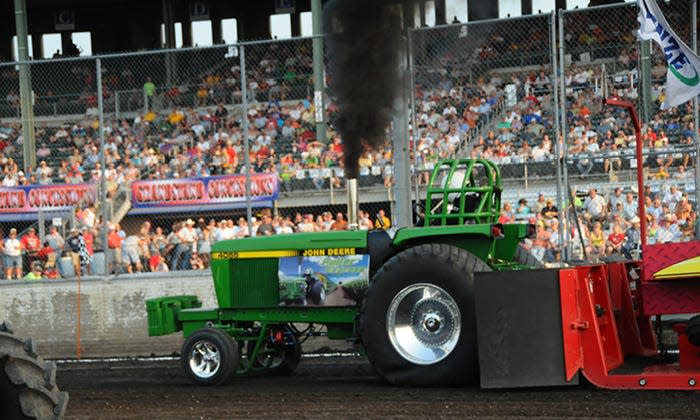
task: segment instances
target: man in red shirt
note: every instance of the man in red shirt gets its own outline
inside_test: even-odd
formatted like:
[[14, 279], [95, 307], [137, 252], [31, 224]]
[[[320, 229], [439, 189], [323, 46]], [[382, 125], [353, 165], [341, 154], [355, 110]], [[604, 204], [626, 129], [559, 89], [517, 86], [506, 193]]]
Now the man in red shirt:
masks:
[[41, 248], [41, 241], [34, 228], [30, 227], [25, 235], [24, 234], [20, 240], [22, 248], [24, 251], [25, 257], [22, 265], [26, 268], [25, 271], [29, 270], [33, 262], [39, 259], [38, 252]]
[[111, 274], [118, 274], [119, 272], [122, 260], [121, 255], [121, 247], [123, 239], [119, 234], [114, 224], [109, 224], [109, 232], [107, 238], [107, 262], [108, 272]]

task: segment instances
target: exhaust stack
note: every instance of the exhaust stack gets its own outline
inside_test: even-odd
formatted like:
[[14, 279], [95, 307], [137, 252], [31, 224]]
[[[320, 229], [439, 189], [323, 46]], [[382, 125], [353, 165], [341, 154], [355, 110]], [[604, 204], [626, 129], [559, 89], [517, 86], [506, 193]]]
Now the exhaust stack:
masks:
[[347, 193], [348, 199], [347, 203], [348, 209], [348, 230], [358, 230], [359, 228], [358, 216], [359, 210], [358, 196], [357, 185], [357, 178], [347, 179]]

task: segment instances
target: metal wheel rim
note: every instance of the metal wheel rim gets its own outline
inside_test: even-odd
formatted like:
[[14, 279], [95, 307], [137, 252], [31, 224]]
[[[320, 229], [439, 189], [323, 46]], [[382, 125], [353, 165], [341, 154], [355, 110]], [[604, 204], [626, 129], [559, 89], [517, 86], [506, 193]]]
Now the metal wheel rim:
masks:
[[189, 363], [190, 369], [195, 376], [202, 379], [207, 379], [213, 377], [219, 370], [221, 363], [221, 356], [218, 347], [210, 341], [206, 340], [201, 340], [196, 342], [193, 346], [189, 356]]
[[456, 347], [461, 331], [461, 316], [458, 305], [446, 291], [436, 285], [425, 283], [420, 283], [408, 286], [399, 292], [393, 299], [387, 311], [386, 327], [391, 344], [401, 357], [413, 363], [421, 365], [431, 365], [439, 362], [448, 356]]

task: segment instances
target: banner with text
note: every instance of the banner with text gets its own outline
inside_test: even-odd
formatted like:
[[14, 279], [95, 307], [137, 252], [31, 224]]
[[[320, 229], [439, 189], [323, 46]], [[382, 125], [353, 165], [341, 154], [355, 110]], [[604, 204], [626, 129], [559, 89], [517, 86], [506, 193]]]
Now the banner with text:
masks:
[[[246, 175], [224, 175], [220, 176], [188, 178], [173, 180], [141, 181], [132, 182], [132, 208], [144, 208], [200, 205], [212, 205], [234, 203], [241, 203], [246, 201]], [[278, 196], [278, 179], [276, 174], [252, 174], [250, 190], [251, 194], [251, 201], [277, 200]]]
[[16, 187], [4, 187], [0, 188], [0, 213], [29, 213], [41, 211], [53, 211], [70, 209], [77, 206], [86, 206], [95, 204], [96, 192], [96, 186], [93, 184], [79, 184], [39, 185]]

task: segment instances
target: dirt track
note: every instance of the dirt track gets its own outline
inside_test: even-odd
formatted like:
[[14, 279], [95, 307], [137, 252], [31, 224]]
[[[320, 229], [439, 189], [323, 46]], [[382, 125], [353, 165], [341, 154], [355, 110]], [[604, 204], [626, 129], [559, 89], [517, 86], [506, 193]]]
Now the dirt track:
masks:
[[184, 375], [177, 361], [92, 363], [59, 363], [59, 386], [71, 394], [66, 418], [172, 419], [177, 418], [283, 418], [306, 417], [359, 418], [365, 417], [424, 418], [454, 418], [458, 417], [499, 418], [531, 417], [544, 418], [582, 417], [637, 418], [674, 418], [683, 419], [700, 418], [700, 392], [639, 392], [605, 391], [582, 387], [508, 391], [484, 391], [472, 388], [404, 388], [385, 385], [374, 374], [368, 363], [363, 358], [345, 357], [305, 358], [293, 376], [287, 377], [260, 376], [240, 378], [231, 385], [223, 387], [201, 387], [191, 384]]

